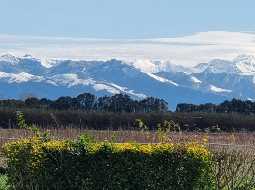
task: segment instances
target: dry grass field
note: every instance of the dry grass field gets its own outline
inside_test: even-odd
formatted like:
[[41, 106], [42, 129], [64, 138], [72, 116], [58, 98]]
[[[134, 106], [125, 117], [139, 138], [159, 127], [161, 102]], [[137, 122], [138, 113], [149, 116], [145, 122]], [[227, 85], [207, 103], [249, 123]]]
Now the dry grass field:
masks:
[[[202, 143], [207, 145], [212, 148], [215, 147], [232, 147], [244, 149], [245, 148], [251, 149], [255, 148], [255, 132], [251, 133], [244, 132], [232, 133], [223, 132], [217, 133], [191, 132], [175, 132], [163, 133], [156, 131], [137, 131], [121, 130], [117, 131], [105, 130], [89, 130], [73, 128], [64, 128], [60, 129], [49, 129], [51, 130], [43, 129], [49, 131], [50, 136], [55, 139], [72, 139], [76, 138], [82, 134], [87, 134], [94, 138], [97, 141], [110, 141], [118, 143], [125, 142], [148, 143], [170, 142], [175, 143], [184, 143], [193, 142]], [[9, 141], [16, 140], [20, 138], [27, 137], [33, 135], [28, 130], [20, 129], [0, 129], [0, 146]]]

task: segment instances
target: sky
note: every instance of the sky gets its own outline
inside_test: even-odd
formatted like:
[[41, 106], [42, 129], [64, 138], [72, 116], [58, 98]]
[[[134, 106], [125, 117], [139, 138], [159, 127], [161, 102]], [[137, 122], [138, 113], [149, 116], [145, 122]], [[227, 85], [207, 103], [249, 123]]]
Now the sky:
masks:
[[243, 31], [255, 31], [255, 25], [254, 21], [255, 15], [255, 1], [251, 0], [155, 0], [130, 0], [126, 1], [122, 0], [0, 0], [0, 33], [7, 34], [22, 35], [45, 36], [79, 37], [92, 38], [148, 38], [169, 37], [182, 36], [198, 32], [203, 32], [215, 30], [234, 31], [238, 32]]
[[232, 59], [240, 54], [250, 54], [255, 55], [254, 37], [255, 25], [254, 21], [255, 15], [255, 0], [249, 0], [136, 0], [41, 0], [0, 0], [0, 54], [8, 52], [20, 55], [28, 53], [38, 57], [49, 58], [105, 59], [115, 58], [133, 61], [139, 59], [168, 60], [177, 64], [188, 66], [207, 61], [214, 58]]

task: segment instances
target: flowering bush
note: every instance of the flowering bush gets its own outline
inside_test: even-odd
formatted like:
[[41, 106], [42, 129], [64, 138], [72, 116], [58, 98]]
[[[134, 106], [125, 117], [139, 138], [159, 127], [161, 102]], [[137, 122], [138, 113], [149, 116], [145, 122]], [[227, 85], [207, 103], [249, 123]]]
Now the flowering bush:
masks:
[[82, 189], [89, 190], [113, 189], [118, 190], [146, 189], [150, 190], [159, 189], [175, 189], [182, 190], [191, 189], [210, 189], [212, 182], [210, 176], [210, 154], [206, 148], [201, 145], [195, 144], [180, 145], [174, 144], [138, 144], [124, 143], [120, 144], [114, 143], [103, 143], [87, 142], [85, 137], [74, 141], [41, 140], [41, 138], [35, 137], [28, 139], [24, 139], [6, 144], [3, 148], [8, 159], [8, 175], [9, 183], [13, 189], [25, 190], [34, 189], [43, 190], [48, 189], [55, 190], [59, 189], [64, 190], [78, 190]]

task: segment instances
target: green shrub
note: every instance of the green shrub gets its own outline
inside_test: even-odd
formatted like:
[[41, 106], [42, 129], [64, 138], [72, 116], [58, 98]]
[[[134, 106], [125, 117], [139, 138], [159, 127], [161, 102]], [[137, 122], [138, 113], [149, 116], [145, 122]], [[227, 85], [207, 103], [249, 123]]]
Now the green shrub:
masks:
[[195, 144], [181, 145], [166, 144], [148, 145], [124, 143], [123, 144], [86, 142], [86, 136], [76, 141], [58, 141], [52, 140], [48, 141], [44, 141], [37, 137], [29, 139], [25, 139], [15, 142], [10, 142], [3, 147], [8, 160], [8, 175], [9, 183], [13, 189], [26, 190], [43, 190], [47, 189], [54, 190], [78, 190], [82, 189], [87, 190], [133, 190], [176, 189], [180, 190], [195, 189], [211, 189], [212, 182], [210, 176], [210, 155], [206, 148], [200, 145]]
[[144, 122], [140, 119], [135, 119], [134, 125], [135, 129], [142, 130], [143, 131], [148, 129], [148, 128]]
[[178, 124], [171, 120], [170, 121], [164, 120], [163, 123], [158, 123], [157, 126], [157, 130], [160, 131], [165, 132], [176, 131], [180, 131], [180, 127], [179, 124]]
[[7, 184], [7, 176], [5, 175], [0, 175], [0, 190], [8, 190], [9, 188]]

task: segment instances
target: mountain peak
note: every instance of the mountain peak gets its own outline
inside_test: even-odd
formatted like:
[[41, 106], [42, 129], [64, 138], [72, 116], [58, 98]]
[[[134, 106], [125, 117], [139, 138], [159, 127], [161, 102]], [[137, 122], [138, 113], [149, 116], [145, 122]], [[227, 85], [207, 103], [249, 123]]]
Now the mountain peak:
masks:
[[240, 73], [247, 74], [254, 74], [255, 72], [255, 57], [251, 55], [241, 55], [237, 57], [233, 60], [233, 62], [236, 66], [240, 72]]
[[198, 73], [202, 72], [213, 73], [235, 73], [237, 72], [235, 67], [233, 63], [230, 61], [219, 59], [214, 59], [206, 63], [200, 64], [194, 67], [195, 69]]
[[173, 64], [173, 63], [169, 61], [159, 60], [152, 60], [154, 61], [147, 59], [143, 59], [145, 60], [139, 59], [141, 60], [137, 60], [131, 64], [138, 69], [144, 72], [150, 73], [167, 72], [171, 72], [175, 73], [178, 72], [182, 72], [191, 73], [191, 69], [190, 68], [179, 65]]
[[25, 58], [35, 58], [30, 54], [26, 54], [22, 57]]
[[17, 59], [19, 58], [14, 55], [10, 53], [7, 53], [2, 55], [1, 54], [0, 61], [2, 61], [14, 63], [18, 62], [19, 59]]
[[239, 55], [231, 61], [222, 59], [214, 59], [210, 61], [207, 63], [201, 63], [194, 67], [195, 72], [199, 73], [203, 72], [212, 73], [232, 73], [244, 75], [254, 75], [255, 73], [255, 57], [251, 55]]

